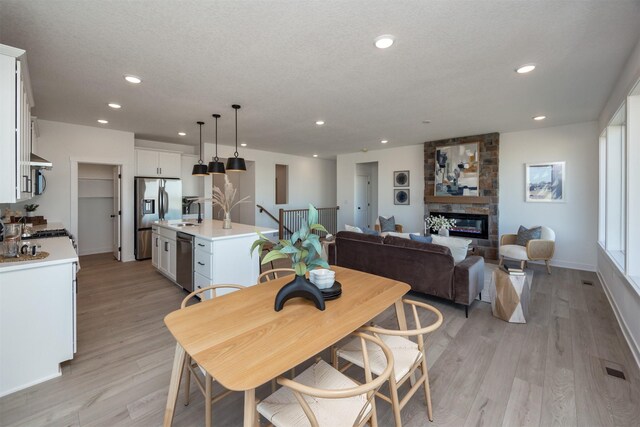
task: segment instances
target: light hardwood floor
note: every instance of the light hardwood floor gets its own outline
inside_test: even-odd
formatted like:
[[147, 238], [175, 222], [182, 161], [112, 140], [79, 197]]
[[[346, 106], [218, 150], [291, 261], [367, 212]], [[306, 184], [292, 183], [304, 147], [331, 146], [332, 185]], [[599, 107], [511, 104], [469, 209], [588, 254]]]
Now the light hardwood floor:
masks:
[[[475, 302], [466, 320], [463, 310], [447, 302], [414, 296], [437, 306], [445, 316], [444, 325], [430, 337], [428, 354], [435, 421], [429, 424], [419, 392], [402, 413], [404, 426], [462, 426], [467, 425], [500, 426], [543, 426], [560, 425], [577, 426], [640, 425], [640, 375], [595, 273], [555, 268], [551, 277], [538, 267], [533, 282], [530, 320], [526, 325], [511, 324], [493, 318], [488, 304]], [[155, 272], [149, 261], [119, 263], [104, 255], [82, 257], [82, 269], [79, 275], [78, 312], [78, 351], [74, 360], [66, 363], [61, 377], [0, 399], [0, 426], [157, 426], [161, 424], [175, 343], [163, 323], [164, 315], [177, 308], [185, 293]], [[214, 405], [214, 426], [242, 425], [242, 394], [235, 393]], [[186, 407], [179, 403], [174, 422], [175, 426], [199, 426], [204, 424], [203, 398], [193, 385], [191, 403]], [[380, 426], [392, 426], [392, 416], [385, 402], [378, 403]], [[395, 314], [390, 308], [375, 320], [381, 325], [394, 326]], [[627, 381], [604, 374], [606, 366], [623, 370]], [[269, 394], [270, 384], [257, 391], [258, 399]], [[581, 285], [583, 278], [593, 282], [594, 286]]]

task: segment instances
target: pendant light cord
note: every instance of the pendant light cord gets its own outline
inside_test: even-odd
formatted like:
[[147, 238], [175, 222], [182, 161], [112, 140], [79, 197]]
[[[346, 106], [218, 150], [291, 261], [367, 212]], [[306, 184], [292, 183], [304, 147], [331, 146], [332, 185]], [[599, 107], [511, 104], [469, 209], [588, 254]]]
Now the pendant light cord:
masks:
[[237, 159], [239, 154], [238, 151], [237, 147], [238, 145], [238, 136], [237, 117], [237, 113], [239, 106], [236, 108], [234, 105], [235, 113], [235, 150], [234, 155]]
[[202, 125], [205, 123], [201, 122], [198, 122], [199, 126], [200, 139], [199, 152], [199, 160], [198, 162], [199, 164], [203, 164], [202, 155], [202, 147], [203, 149], [202, 142]]
[[217, 162], [219, 161], [218, 154], [218, 117], [214, 116], [215, 118], [215, 154], [214, 161]]

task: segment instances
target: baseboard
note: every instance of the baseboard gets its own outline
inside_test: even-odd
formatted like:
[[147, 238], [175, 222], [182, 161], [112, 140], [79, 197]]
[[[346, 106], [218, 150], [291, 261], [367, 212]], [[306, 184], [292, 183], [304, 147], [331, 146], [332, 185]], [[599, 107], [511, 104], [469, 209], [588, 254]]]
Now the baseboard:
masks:
[[113, 247], [107, 247], [103, 248], [97, 248], [86, 250], [79, 250], [79, 256], [92, 255], [96, 254], [109, 253], [113, 251]]
[[601, 271], [596, 271], [598, 277], [603, 286], [604, 292], [610, 304], [627, 343], [632, 353], [639, 370], [640, 368], [640, 347], [631, 334], [627, 325], [620, 313], [618, 306], [613, 298], [609, 289], [609, 286], [600, 272]]
[[51, 374], [30, 382], [11, 389], [0, 392], [0, 398], [11, 394], [16, 392], [50, 380], [57, 377], [61, 376], [62, 372], [60, 368], [58, 368], [58, 372]]
[[[597, 267], [594, 265], [569, 261], [555, 260], [551, 260], [550, 264], [552, 267], [556, 267], [588, 271], [593, 272], [597, 272]], [[544, 265], [544, 261], [528, 261], [529, 264], [535, 264]]]

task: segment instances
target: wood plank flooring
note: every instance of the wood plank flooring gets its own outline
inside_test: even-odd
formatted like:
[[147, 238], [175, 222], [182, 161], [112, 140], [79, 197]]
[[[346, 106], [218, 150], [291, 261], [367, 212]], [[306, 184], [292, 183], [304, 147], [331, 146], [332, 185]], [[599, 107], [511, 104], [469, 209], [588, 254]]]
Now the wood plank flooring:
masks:
[[[640, 375], [595, 273], [555, 268], [549, 277], [542, 268], [535, 268], [529, 323], [522, 325], [507, 323], [492, 317], [489, 304], [477, 302], [471, 307], [468, 320], [461, 308], [441, 300], [413, 295], [438, 307], [446, 317], [442, 327], [430, 336], [428, 354], [435, 422], [429, 423], [420, 392], [409, 402], [402, 414], [404, 426], [640, 426]], [[164, 315], [178, 308], [185, 293], [155, 271], [149, 262], [117, 263], [108, 255], [93, 255], [81, 258], [82, 269], [79, 274], [78, 313], [78, 351], [74, 360], [63, 364], [63, 376], [0, 399], [0, 426], [161, 426], [175, 343], [163, 323]], [[243, 396], [238, 392], [213, 405], [214, 426], [238, 426], [242, 424]], [[178, 405], [174, 426], [204, 426], [204, 404], [198, 389], [193, 385], [190, 406]], [[379, 425], [393, 426], [392, 416], [387, 403], [378, 401]], [[390, 308], [375, 319], [378, 324], [391, 327], [395, 325], [395, 313]], [[623, 371], [627, 379], [623, 380], [605, 374], [606, 366]], [[259, 398], [270, 393], [270, 386], [266, 385], [257, 392]], [[593, 282], [593, 286], [581, 285], [583, 279]]]

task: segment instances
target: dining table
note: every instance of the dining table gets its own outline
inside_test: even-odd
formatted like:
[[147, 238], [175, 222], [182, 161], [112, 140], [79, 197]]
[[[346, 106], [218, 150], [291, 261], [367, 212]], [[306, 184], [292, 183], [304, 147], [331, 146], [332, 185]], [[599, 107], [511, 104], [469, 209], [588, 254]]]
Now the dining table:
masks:
[[172, 312], [165, 317], [164, 322], [177, 342], [164, 417], [164, 427], [172, 424], [185, 358], [187, 354], [216, 381], [229, 390], [244, 392], [244, 426], [256, 426], [256, 402], [255, 389], [279, 376], [335, 344], [394, 304], [400, 329], [407, 330], [402, 298], [411, 288], [407, 283], [363, 272], [332, 265], [336, 281], [341, 284], [342, 292], [339, 298], [325, 302], [326, 310], [318, 310], [311, 301], [301, 298], [290, 299], [278, 313], [274, 309], [274, 303], [278, 290], [291, 280], [293, 276], [286, 276], [201, 302]]

